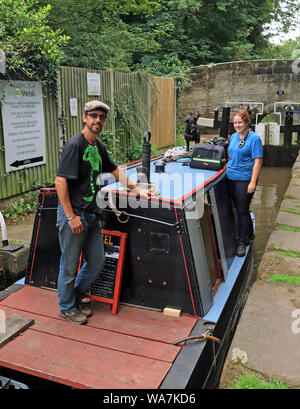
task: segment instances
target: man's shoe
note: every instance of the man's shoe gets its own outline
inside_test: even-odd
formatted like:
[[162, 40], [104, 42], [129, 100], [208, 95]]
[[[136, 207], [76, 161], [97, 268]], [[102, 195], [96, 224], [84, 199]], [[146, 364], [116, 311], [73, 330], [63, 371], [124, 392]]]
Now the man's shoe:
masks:
[[239, 243], [238, 247], [237, 248], [236, 255], [239, 257], [244, 257], [246, 253], [245, 243], [244, 245], [244, 243]]
[[77, 310], [74, 310], [70, 311], [60, 311], [59, 314], [61, 317], [65, 318], [69, 321], [73, 323], [81, 325], [87, 323], [87, 318], [84, 314]]
[[91, 302], [92, 302], [90, 298], [86, 297], [85, 297], [80, 301], [84, 304], [91, 304]]
[[90, 317], [92, 314], [92, 310], [90, 306], [81, 302], [80, 302], [77, 308], [78, 308], [79, 312], [85, 316], [86, 317]]

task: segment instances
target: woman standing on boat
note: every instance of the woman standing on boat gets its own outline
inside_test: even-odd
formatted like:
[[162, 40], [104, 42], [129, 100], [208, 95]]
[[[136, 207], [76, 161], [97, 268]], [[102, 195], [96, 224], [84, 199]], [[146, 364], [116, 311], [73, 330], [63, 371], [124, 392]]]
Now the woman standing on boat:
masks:
[[259, 173], [262, 163], [263, 149], [261, 140], [259, 136], [249, 128], [250, 122], [250, 118], [249, 113], [245, 110], [240, 110], [233, 115], [233, 124], [236, 132], [231, 136], [228, 149], [229, 157], [227, 168], [227, 181], [228, 191], [236, 209], [238, 222], [238, 235], [237, 256], [242, 257], [246, 255], [246, 247], [254, 237], [252, 223], [249, 209], [250, 203], [255, 191]]

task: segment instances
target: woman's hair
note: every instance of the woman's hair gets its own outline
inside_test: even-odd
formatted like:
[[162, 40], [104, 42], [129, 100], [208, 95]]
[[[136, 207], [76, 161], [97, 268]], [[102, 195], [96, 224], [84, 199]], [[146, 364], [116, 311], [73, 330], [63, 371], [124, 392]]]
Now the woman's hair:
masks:
[[251, 121], [250, 116], [247, 110], [243, 109], [240, 110], [234, 113], [232, 117], [234, 121], [234, 117], [237, 116], [238, 116], [245, 122], [249, 125], [250, 125]]

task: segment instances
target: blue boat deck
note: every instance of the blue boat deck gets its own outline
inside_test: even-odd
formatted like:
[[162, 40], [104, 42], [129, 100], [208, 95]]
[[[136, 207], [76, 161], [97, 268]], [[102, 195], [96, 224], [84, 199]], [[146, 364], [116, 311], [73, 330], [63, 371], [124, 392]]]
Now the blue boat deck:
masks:
[[[210, 170], [191, 168], [184, 163], [172, 161], [167, 163], [165, 167], [165, 171], [161, 173], [155, 173], [155, 164], [159, 159], [151, 161], [150, 168], [150, 182], [156, 186], [159, 191], [158, 198], [174, 201], [179, 201], [196, 190], [202, 188], [215, 178], [218, 174], [223, 172], [223, 170], [219, 172]], [[118, 182], [112, 182], [110, 177], [106, 182], [102, 179], [102, 183], [107, 185], [102, 190], [111, 190], [124, 192], [125, 188]], [[134, 184], [137, 182], [137, 169], [140, 165], [140, 163], [133, 167], [123, 168]]]

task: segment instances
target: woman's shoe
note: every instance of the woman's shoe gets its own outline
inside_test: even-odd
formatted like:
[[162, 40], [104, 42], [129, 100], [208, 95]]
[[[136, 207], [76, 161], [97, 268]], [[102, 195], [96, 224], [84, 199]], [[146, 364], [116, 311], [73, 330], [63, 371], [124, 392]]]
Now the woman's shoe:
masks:
[[246, 247], [244, 243], [239, 243], [238, 247], [237, 248], [236, 255], [239, 257], [244, 257], [246, 253]]

